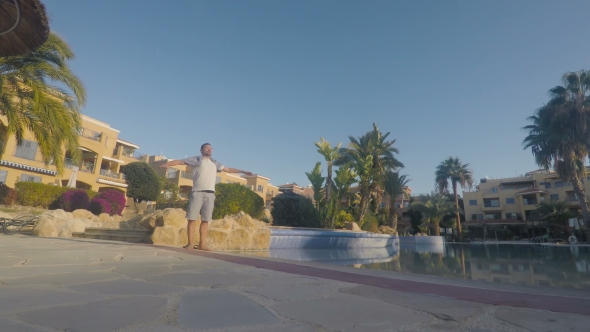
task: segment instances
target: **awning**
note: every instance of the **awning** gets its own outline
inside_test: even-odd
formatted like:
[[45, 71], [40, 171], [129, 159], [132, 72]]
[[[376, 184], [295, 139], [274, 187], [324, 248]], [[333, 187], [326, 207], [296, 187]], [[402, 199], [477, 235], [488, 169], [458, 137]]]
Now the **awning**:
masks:
[[101, 158], [108, 160], [116, 162], [122, 164], [126, 163], [125, 162], [121, 160], [109, 157], [104, 156]]
[[139, 150], [140, 146], [127, 141], [121, 139], [117, 139], [117, 143], [128, 146]]
[[102, 178], [98, 178], [97, 180], [97, 184], [98, 183], [108, 184], [114, 186], [122, 187], [126, 188], [128, 186], [126, 183], [122, 183], [108, 180]]
[[82, 147], [78, 147], [79, 149], [84, 151], [91, 152], [93, 151], [90, 150]]
[[17, 163], [10, 161], [4, 160], [0, 160], [0, 165], [5, 166], [17, 168], [34, 172], [51, 175], [57, 175], [57, 172], [52, 170], [37, 167], [23, 164]]

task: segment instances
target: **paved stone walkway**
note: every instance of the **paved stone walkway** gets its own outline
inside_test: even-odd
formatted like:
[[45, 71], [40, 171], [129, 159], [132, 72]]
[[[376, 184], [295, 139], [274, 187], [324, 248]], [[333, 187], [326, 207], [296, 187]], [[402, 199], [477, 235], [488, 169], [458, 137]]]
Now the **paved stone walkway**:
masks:
[[[506, 286], [422, 276], [290, 262], [217, 253], [187, 252], [175, 249], [96, 240], [37, 238], [19, 235], [0, 236], [0, 331], [278, 331], [572, 331], [590, 331], [589, 294], [580, 291]], [[546, 302], [559, 303], [561, 313], [538, 309], [547, 306]], [[487, 296], [469, 301], [461, 300], [471, 293]]]

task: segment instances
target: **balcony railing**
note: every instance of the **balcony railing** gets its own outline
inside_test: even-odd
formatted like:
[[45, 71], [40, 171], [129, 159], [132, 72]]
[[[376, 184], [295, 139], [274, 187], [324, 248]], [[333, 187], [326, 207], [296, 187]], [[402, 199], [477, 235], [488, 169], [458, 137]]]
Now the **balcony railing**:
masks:
[[124, 156], [131, 157], [133, 158], [135, 153], [135, 149], [134, 148], [124, 147], [122, 149], [122, 155]]
[[498, 201], [485, 201], [484, 199], [484, 207], [488, 208], [499, 207], [500, 207], [500, 202]]
[[183, 178], [192, 180], [193, 179], [193, 175], [192, 171], [181, 171], [181, 177]]
[[100, 175], [104, 176], [118, 179], [119, 177], [119, 173], [116, 173], [109, 170], [103, 169], [100, 170]]
[[91, 139], [91, 140], [100, 141], [102, 136], [102, 133], [97, 132], [83, 127], [82, 129], [81, 127], [78, 133], [79, 135], [80, 136]]
[[523, 199], [524, 206], [525, 205], [537, 205], [538, 203], [538, 202], [535, 198], [534, 200], [532, 199]]
[[176, 178], [177, 174], [178, 171], [176, 170], [169, 169], [166, 174], [166, 178], [171, 179], [172, 179]]

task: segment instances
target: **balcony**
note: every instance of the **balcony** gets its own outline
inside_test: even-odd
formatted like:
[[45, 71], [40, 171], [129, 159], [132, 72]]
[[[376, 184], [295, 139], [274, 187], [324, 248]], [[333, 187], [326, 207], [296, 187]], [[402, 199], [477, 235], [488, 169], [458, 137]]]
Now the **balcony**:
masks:
[[79, 163], [75, 163], [71, 158], [65, 158], [64, 161], [64, 167], [69, 169], [73, 169], [73, 167], [79, 167], [78, 171], [81, 172], [90, 173], [90, 174], [94, 173], [95, 165], [94, 163], [86, 162]]
[[193, 179], [193, 175], [192, 171], [181, 171], [181, 176], [182, 178], [191, 180]]
[[483, 203], [483, 211], [501, 211], [502, 209], [502, 204], [501, 204], [499, 199], [484, 199]]
[[119, 179], [120, 175], [120, 173], [116, 173], [109, 170], [103, 169], [100, 170], [100, 175], [103, 176], [112, 178], [117, 179]]
[[78, 135], [95, 141], [100, 141], [102, 137], [102, 133], [97, 132], [89, 129], [87, 128], [82, 127], [78, 132]]

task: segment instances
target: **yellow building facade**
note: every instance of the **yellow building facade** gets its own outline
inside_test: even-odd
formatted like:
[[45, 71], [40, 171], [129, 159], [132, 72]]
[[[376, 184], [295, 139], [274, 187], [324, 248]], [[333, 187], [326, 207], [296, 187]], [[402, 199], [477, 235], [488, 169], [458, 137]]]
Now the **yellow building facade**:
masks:
[[[162, 156], [144, 156], [142, 160], [148, 163], [156, 172], [159, 176], [168, 178], [167, 179], [178, 186], [181, 198], [187, 199], [193, 185], [192, 174], [192, 170], [190, 166], [185, 165], [173, 166], [166, 168], [160, 167], [166, 163], [173, 160]], [[270, 183], [270, 178], [255, 174], [251, 176], [239, 175], [220, 171], [217, 175], [216, 183], [237, 183], [247, 187], [262, 197], [266, 204], [269, 205], [273, 197], [279, 194], [279, 188]]]
[[96, 191], [103, 191], [107, 189], [116, 189], [125, 193], [127, 185], [121, 170], [126, 164], [138, 160], [134, 155], [139, 146], [119, 138], [119, 131], [105, 123], [87, 116], [82, 116], [82, 127], [79, 131], [79, 145], [82, 155], [81, 162], [74, 162], [68, 154], [64, 152], [65, 162], [65, 168], [63, 174], [58, 174], [54, 164], [45, 165], [42, 160], [38, 145], [33, 136], [30, 132], [25, 133], [23, 144], [18, 146], [14, 136], [6, 136], [6, 144], [0, 163], [0, 181], [13, 188], [17, 181], [29, 181], [62, 186], [66, 186], [72, 175], [73, 170], [77, 168], [76, 177], [76, 188], [89, 189]]
[[[579, 213], [580, 208], [578, 198], [575, 194], [572, 184], [559, 178], [554, 172], [541, 170], [537, 170], [518, 177], [494, 179], [481, 179], [475, 190], [469, 191], [463, 191], [464, 206], [466, 221], [519, 220], [524, 221], [532, 219], [531, 215], [540, 202], [552, 200], [559, 201], [567, 201], [570, 207], [570, 211], [575, 214]], [[583, 180], [583, 186], [588, 194], [590, 187], [589, 178]]]

